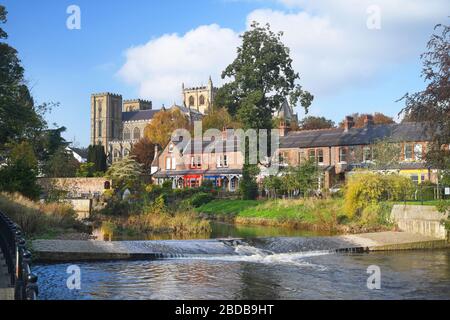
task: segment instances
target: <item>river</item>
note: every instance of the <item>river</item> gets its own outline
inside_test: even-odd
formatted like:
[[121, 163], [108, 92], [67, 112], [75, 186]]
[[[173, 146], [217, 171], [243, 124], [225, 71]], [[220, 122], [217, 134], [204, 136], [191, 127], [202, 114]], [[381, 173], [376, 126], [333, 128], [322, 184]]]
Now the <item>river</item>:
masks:
[[[237, 245], [235, 255], [213, 256], [204, 255], [149, 261], [132, 261], [76, 263], [81, 269], [81, 289], [69, 290], [66, 284], [68, 276], [67, 269], [71, 264], [44, 264], [34, 266], [33, 270], [39, 276], [40, 299], [48, 300], [63, 299], [77, 300], [106, 299], [126, 300], [131, 299], [331, 299], [450, 299], [450, 250], [389, 252], [356, 254], [338, 254], [325, 250], [327, 242], [316, 237], [315, 233], [264, 227], [239, 227], [222, 224], [215, 224], [211, 238], [229, 236], [246, 238], [247, 245]], [[378, 266], [381, 272], [381, 290], [370, 290], [367, 285], [369, 266]], [[284, 237], [299, 237], [297, 241], [288, 241]], [[302, 244], [302, 251], [298, 252], [299, 244]]]

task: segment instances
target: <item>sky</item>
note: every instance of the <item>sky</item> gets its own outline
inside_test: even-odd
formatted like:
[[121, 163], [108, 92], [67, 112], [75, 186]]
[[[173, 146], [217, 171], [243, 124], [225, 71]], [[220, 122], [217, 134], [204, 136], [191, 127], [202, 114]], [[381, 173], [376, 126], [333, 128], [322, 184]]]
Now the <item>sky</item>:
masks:
[[[300, 74], [300, 84], [315, 96], [309, 115], [323, 116], [338, 122], [351, 113], [365, 113], [382, 112], [396, 118], [403, 105], [396, 101], [407, 92], [415, 92], [424, 88], [424, 81], [420, 78], [421, 64], [419, 56], [423, 52], [436, 24], [448, 23], [450, 12], [447, 0], [211, 0], [180, 1], [116, 0], [57, 0], [3, 0], [8, 12], [8, 22], [4, 27], [9, 34], [8, 43], [17, 49], [26, 71], [26, 79], [37, 103], [56, 102], [61, 104], [47, 116], [49, 123], [67, 127], [65, 138], [79, 146], [88, 146], [90, 133], [90, 94], [101, 92], [120, 93], [124, 99], [144, 98], [152, 100], [155, 109], [181, 102], [181, 85], [197, 86], [206, 84], [210, 75], [216, 87], [222, 85], [221, 72], [236, 57], [236, 49], [241, 42], [239, 35], [248, 30], [251, 22], [269, 23], [274, 31], [284, 31], [283, 41], [290, 49], [294, 69]], [[68, 29], [66, 20], [73, 21], [66, 9], [75, 4], [80, 10], [80, 29]], [[299, 105], [296, 110], [302, 118], [305, 114]]]

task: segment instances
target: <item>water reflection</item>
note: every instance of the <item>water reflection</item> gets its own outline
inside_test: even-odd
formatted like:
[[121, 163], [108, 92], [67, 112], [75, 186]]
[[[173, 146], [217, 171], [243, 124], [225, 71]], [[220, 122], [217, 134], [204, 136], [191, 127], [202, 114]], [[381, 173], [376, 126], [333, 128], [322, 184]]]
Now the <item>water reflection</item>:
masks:
[[167, 233], [168, 234], [154, 234], [152, 233], [123, 235], [125, 234], [112, 234], [104, 232], [100, 229], [94, 230], [93, 234], [98, 240], [109, 241], [134, 240], [182, 240], [205, 239], [212, 239], [233, 237], [238, 238], [274, 237], [299, 237], [322, 236], [333, 235], [329, 232], [323, 232], [300, 230], [291, 228], [253, 225], [237, 225], [219, 222], [211, 222], [212, 231], [210, 233], [191, 235]]

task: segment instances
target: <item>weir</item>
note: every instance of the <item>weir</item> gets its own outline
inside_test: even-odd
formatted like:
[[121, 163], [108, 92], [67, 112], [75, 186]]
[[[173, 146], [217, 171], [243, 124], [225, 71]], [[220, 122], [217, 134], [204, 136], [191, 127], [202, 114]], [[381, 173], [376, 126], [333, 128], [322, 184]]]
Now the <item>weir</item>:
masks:
[[403, 232], [381, 232], [364, 234], [328, 237], [265, 238], [245, 239], [232, 238], [228, 239], [194, 240], [138, 241], [116, 241], [110, 242], [90, 240], [86, 241], [46, 240], [33, 240], [33, 249], [36, 253], [36, 260], [46, 262], [94, 261], [115, 260], [134, 260], [200, 257], [249, 256], [255, 255], [266, 256], [281, 254], [301, 254], [314, 252], [329, 253], [359, 253], [371, 251], [402, 250], [437, 248], [449, 248], [449, 241], [441, 239]]

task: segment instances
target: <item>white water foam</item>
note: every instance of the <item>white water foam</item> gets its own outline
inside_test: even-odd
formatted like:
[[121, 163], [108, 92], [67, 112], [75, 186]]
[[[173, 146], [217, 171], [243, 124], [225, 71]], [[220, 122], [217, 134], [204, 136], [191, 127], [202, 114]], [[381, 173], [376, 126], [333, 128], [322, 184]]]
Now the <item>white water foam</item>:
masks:
[[300, 267], [310, 267], [322, 271], [328, 269], [324, 266], [304, 261], [305, 258], [307, 258], [332, 254], [334, 252], [328, 251], [314, 251], [291, 253], [282, 253], [276, 254], [270, 251], [257, 248], [252, 246], [244, 245], [239, 245], [235, 247], [236, 255], [210, 256], [198, 256], [174, 258], [178, 260], [182, 259], [195, 260], [221, 261], [234, 262], [245, 262], [267, 264], [290, 265]]

